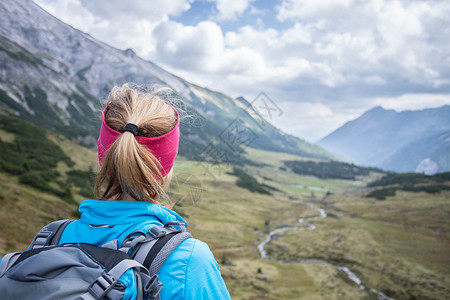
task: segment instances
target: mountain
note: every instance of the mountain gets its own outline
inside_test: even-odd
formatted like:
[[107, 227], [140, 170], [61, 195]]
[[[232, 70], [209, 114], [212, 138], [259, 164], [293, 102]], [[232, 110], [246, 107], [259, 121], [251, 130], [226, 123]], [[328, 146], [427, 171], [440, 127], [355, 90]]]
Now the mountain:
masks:
[[410, 143], [398, 150], [380, 165], [381, 168], [395, 170], [398, 172], [410, 172], [412, 171], [429, 175], [450, 170], [450, 130], [440, 133], [420, 138]]
[[170, 86], [184, 101], [175, 103], [187, 115], [193, 115], [182, 122], [181, 129], [183, 139], [180, 148], [180, 154], [193, 159], [202, 160], [208, 158], [205, 149], [211, 144], [218, 149], [222, 157], [240, 158], [245, 148], [249, 146], [266, 150], [290, 153], [315, 158], [329, 159], [335, 157], [318, 146], [282, 132], [241, 102], [227, 95], [195, 85], [168, 72], [151, 62], [138, 57], [131, 49], [119, 50], [97, 41], [87, 34], [73, 28], [47, 13], [30, 0], [0, 1], [0, 16], [2, 25], [0, 29], [0, 105], [4, 113], [28, 120], [42, 127], [62, 133], [81, 144], [94, 148], [98, 131], [100, 110], [109, 90], [115, 85], [131, 82], [143, 85], [155, 84], [161, 86]]
[[423, 172], [431, 174], [450, 170], [450, 106], [446, 105], [442, 107], [422, 110], [397, 112], [393, 110], [386, 110], [381, 107], [376, 107], [366, 112], [356, 119], [348, 122], [318, 142], [318, 144], [328, 150], [348, 157], [357, 163], [363, 165], [380, 167], [384, 169], [400, 172]]

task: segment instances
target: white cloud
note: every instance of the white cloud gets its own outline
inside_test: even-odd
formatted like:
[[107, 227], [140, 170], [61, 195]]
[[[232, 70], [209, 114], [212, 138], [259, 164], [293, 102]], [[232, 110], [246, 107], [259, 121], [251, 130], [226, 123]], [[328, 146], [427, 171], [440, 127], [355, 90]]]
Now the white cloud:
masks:
[[202, 22], [194, 26], [186, 26], [180, 23], [171, 21], [162, 23], [154, 30], [154, 36], [159, 42], [156, 55], [161, 63], [190, 69], [193, 73], [208, 71], [213, 79], [224, 78], [228, 79], [228, 86], [245, 83], [250, 84], [259, 84], [265, 81], [272, 81], [289, 80], [301, 75], [310, 76], [316, 70], [322, 70], [325, 80], [333, 81], [327, 75], [333, 73], [329, 68], [319, 64], [313, 65], [306, 59], [295, 56], [286, 56], [279, 60], [269, 59], [274, 51], [281, 51], [279, 33], [273, 29], [259, 31], [249, 26], [242, 27], [236, 32], [229, 32], [224, 36], [219, 26], [213, 22]]
[[[449, 83], [446, 73], [450, 62], [445, 61], [448, 45], [438, 39], [434, 28], [444, 28], [450, 22], [446, 17], [450, 11], [450, 5], [440, 2], [370, 0], [363, 2], [352, 0], [284, 0], [277, 6], [277, 18], [292, 22], [292, 26], [283, 29], [265, 28], [258, 29], [245, 25], [224, 35], [220, 26], [213, 21], [201, 22], [193, 26], [187, 26], [170, 20], [170, 16], [178, 16], [190, 8], [190, 0], [167, 1], [159, 0], [156, 4], [135, 0], [126, 1], [114, 0], [107, 2], [80, 0], [36, 0], [47, 9], [65, 21], [89, 32], [96, 37], [121, 48], [133, 48], [139, 55], [163, 65], [180, 74], [189, 74], [203, 82], [213, 83], [225, 77], [231, 81], [222, 86], [234, 92], [233, 86], [243, 82], [261, 86], [272, 84], [297, 86], [303, 93], [305, 88], [315, 85], [336, 88], [360, 84], [371, 86], [389, 84], [388, 78], [396, 77], [423, 86], [430, 85], [436, 89]], [[224, 18], [236, 18], [255, 4], [250, 1], [228, 1], [216, 0], [217, 12]]]
[[363, 78], [364, 82], [371, 85], [383, 85], [387, 82], [381, 77], [376, 75], [371, 75], [373, 76], [367, 76]]
[[412, 110], [420, 110], [426, 108], [432, 108], [439, 107], [445, 105], [450, 105], [450, 94], [405, 94], [398, 97], [386, 98], [376, 98], [372, 100], [372, 104], [381, 106], [386, 109], [393, 109], [397, 111]]
[[250, 3], [256, 0], [208, 0], [216, 3], [216, 8], [218, 12], [217, 19], [220, 20], [234, 20], [248, 9], [250, 8]]
[[[283, 0], [276, 6], [275, 17], [283, 24], [272, 28], [264, 23], [268, 10], [258, 8], [258, 2], [252, 0], [236, 1], [214, 0], [216, 11], [203, 22], [188, 26], [172, 19], [190, 9], [191, 0], [159, 1], [150, 3], [146, 1], [132, 0], [91, 1], [87, 0], [35, 0], [50, 12], [65, 21], [118, 48], [133, 48], [140, 56], [151, 60], [186, 79], [235, 96], [244, 95], [251, 99], [264, 90], [281, 101], [298, 104], [299, 110], [308, 110], [311, 114], [328, 111], [323, 107], [329, 108], [331, 114], [317, 117], [295, 114], [279, 124], [287, 131], [298, 130], [298, 134], [314, 140], [375, 105], [398, 109], [410, 109], [447, 104], [445, 96], [432, 94], [447, 94], [450, 83], [450, 46], [447, 38], [450, 26], [450, 5], [449, 1], [391, 0]], [[236, 29], [225, 31], [220, 26], [231, 20], [239, 25]], [[251, 26], [245, 20], [249, 15], [260, 19]], [[305, 130], [308, 123], [314, 130]], [[299, 124], [292, 127], [292, 120]], [[325, 107], [317, 106], [320, 101]], [[423, 93], [416, 96], [412, 93]]]
[[227, 47], [234, 48], [245, 46], [251, 47], [256, 50], [260, 52], [267, 48], [271, 48], [275, 47], [278, 42], [279, 34], [277, 30], [271, 28], [264, 30], [258, 30], [249, 25], [241, 27], [236, 31], [231, 31], [227, 32], [225, 37], [226, 41]]
[[57, 1], [36, 0], [35, 2], [47, 11], [52, 14], [58, 17], [62, 21], [70, 24], [76, 28], [85, 32], [89, 32], [91, 28], [97, 26], [103, 28], [108, 27], [108, 21], [97, 17], [88, 10], [83, 6], [80, 0], [55, 0]]
[[358, 73], [370, 70], [403, 77], [412, 82], [437, 86], [441, 84], [441, 66], [435, 62], [438, 58], [442, 60], [447, 56], [436, 45], [448, 48], [448, 44], [438, 33], [449, 26], [450, 3], [443, 1], [413, 1], [369, 0], [364, 2], [353, 0], [286, 0], [279, 4], [277, 17], [282, 21], [293, 21], [299, 24], [307, 24], [310, 36], [314, 37], [314, 51], [310, 56], [317, 55], [325, 60], [330, 67], [343, 73]]
[[224, 39], [221, 29], [216, 23], [208, 21], [198, 23], [196, 26], [186, 26], [180, 23], [170, 21], [163, 22], [154, 30], [153, 35], [158, 42], [155, 55], [164, 63], [181, 68], [199, 71], [217, 72], [217, 69], [220, 64], [224, 49]]
[[353, 0], [284, 0], [277, 8], [278, 12], [277, 17], [279, 20], [284, 21], [290, 19], [311, 19], [327, 17], [336, 15], [336, 12], [342, 13], [342, 9], [348, 8], [352, 4]]
[[296, 23], [290, 28], [284, 31], [280, 38], [282, 45], [279, 46], [302, 44], [307, 44], [307, 45], [311, 44], [313, 39], [312, 36], [312, 32], [310, 27], [299, 23]]

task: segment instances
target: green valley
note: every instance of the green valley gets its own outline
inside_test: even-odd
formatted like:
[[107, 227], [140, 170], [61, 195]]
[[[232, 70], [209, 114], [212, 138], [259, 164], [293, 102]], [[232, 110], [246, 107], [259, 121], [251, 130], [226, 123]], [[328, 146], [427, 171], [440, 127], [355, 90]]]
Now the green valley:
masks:
[[[253, 163], [239, 166], [219, 165], [178, 157], [169, 195], [175, 204], [175, 208], [189, 223], [188, 230], [196, 237], [208, 243], [216, 258], [233, 299], [380, 299], [383, 294], [393, 299], [444, 299], [448, 293], [449, 280], [448, 255], [450, 222], [448, 221], [450, 192], [444, 189], [433, 194], [421, 191], [397, 189], [395, 195], [381, 200], [366, 196], [371, 192], [385, 187], [367, 187], [367, 183], [384, 176], [375, 170], [351, 180], [328, 178], [324, 179], [297, 174], [285, 166], [284, 161], [304, 161], [308, 159], [294, 155], [247, 148], [244, 157]], [[77, 204], [88, 196], [91, 182], [97, 167], [96, 153], [73, 143], [57, 133], [44, 132], [44, 137], [61, 156], [53, 155], [56, 165], [51, 169], [55, 177], [50, 179], [48, 185], [58, 190], [63, 186], [70, 190], [71, 202], [54, 192], [23, 182], [21, 174], [14, 174], [4, 169], [0, 172], [1, 233], [0, 238], [1, 255], [11, 251], [23, 251], [40, 227], [53, 220], [63, 218], [77, 218]], [[20, 140], [21, 131], [14, 132], [3, 126], [0, 132], [2, 144], [13, 144]], [[269, 259], [262, 259], [258, 246], [266, 240], [268, 234], [279, 229], [263, 247]], [[347, 268], [361, 281], [359, 286], [343, 268]], [[449, 178], [441, 175], [440, 185], [450, 186]], [[327, 215], [322, 218], [319, 208]], [[248, 184], [257, 189], [247, 189]], [[258, 187], [268, 192], [258, 192]], [[3, 162], [8, 159], [2, 155]]]

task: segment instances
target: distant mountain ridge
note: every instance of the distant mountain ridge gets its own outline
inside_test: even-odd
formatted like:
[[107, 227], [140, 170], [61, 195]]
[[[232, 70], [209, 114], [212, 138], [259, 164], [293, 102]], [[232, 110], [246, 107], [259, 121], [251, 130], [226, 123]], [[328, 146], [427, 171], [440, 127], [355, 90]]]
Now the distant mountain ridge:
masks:
[[26, 119], [42, 127], [64, 133], [68, 137], [76, 138], [80, 143], [94, 147], [99, 125], [99, 117], [102, 104], [100, 99], [105, 99], [108, 92], [113, 86], [127, 82], [147, 85], [154, 84], [171, 87], [184, 101], [184, 108], [202, 124], [182, 123], [181, 128], [183, 138], [180, 153], [191, 158], [197, 157], [205, 148], [211, 142], [229, 156], [234, 155], [245, 147], [230, 148], [221, 134], [231, 125], [241, 124], [245, 126], [252, 138], [250, 143], [243, 145], [267, 150], [291, 153], [308, 157], [327, 159], [335, 157], [320, 147], [282, 132], [267, 122], [262, 117], [249, 113], [243, 103], [227, 95], [198, 86], [182, 79], [166, 71], [155, 64], [139, 57], [130, 49], [122, 51], [97, 41], [87, 34], [73, 28], [47, 13], [30, 0], [7, 0], [0, 2], [0, 63], [2, 67], [0, 71], [0, 105], [4, 113]]
[[332, 152], [346, 156], [355, 162], [362, 165], [379, 167], [388, 170], [402, 172], [423, 172], [431, 174], [450, 170], [450, 105], [434, 108], [415, 111], [407, 111], [397, 112], [393, 110], [387, 110], [380, 107], [376, 107], [366, 112], [356, 119], [348, 122], [318, 142], [319, 145]]

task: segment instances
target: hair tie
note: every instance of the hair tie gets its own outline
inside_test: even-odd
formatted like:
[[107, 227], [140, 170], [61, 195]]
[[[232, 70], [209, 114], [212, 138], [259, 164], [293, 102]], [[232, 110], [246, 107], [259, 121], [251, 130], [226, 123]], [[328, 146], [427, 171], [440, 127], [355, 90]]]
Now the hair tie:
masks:
[[133, 133], [134, 136], [136, 136], [138, 132], [138, 126], [132, 123], [128, 123], [128, 125], [127, 123], [123, 130], [123, 133], [128, 131], [132, 133]]

